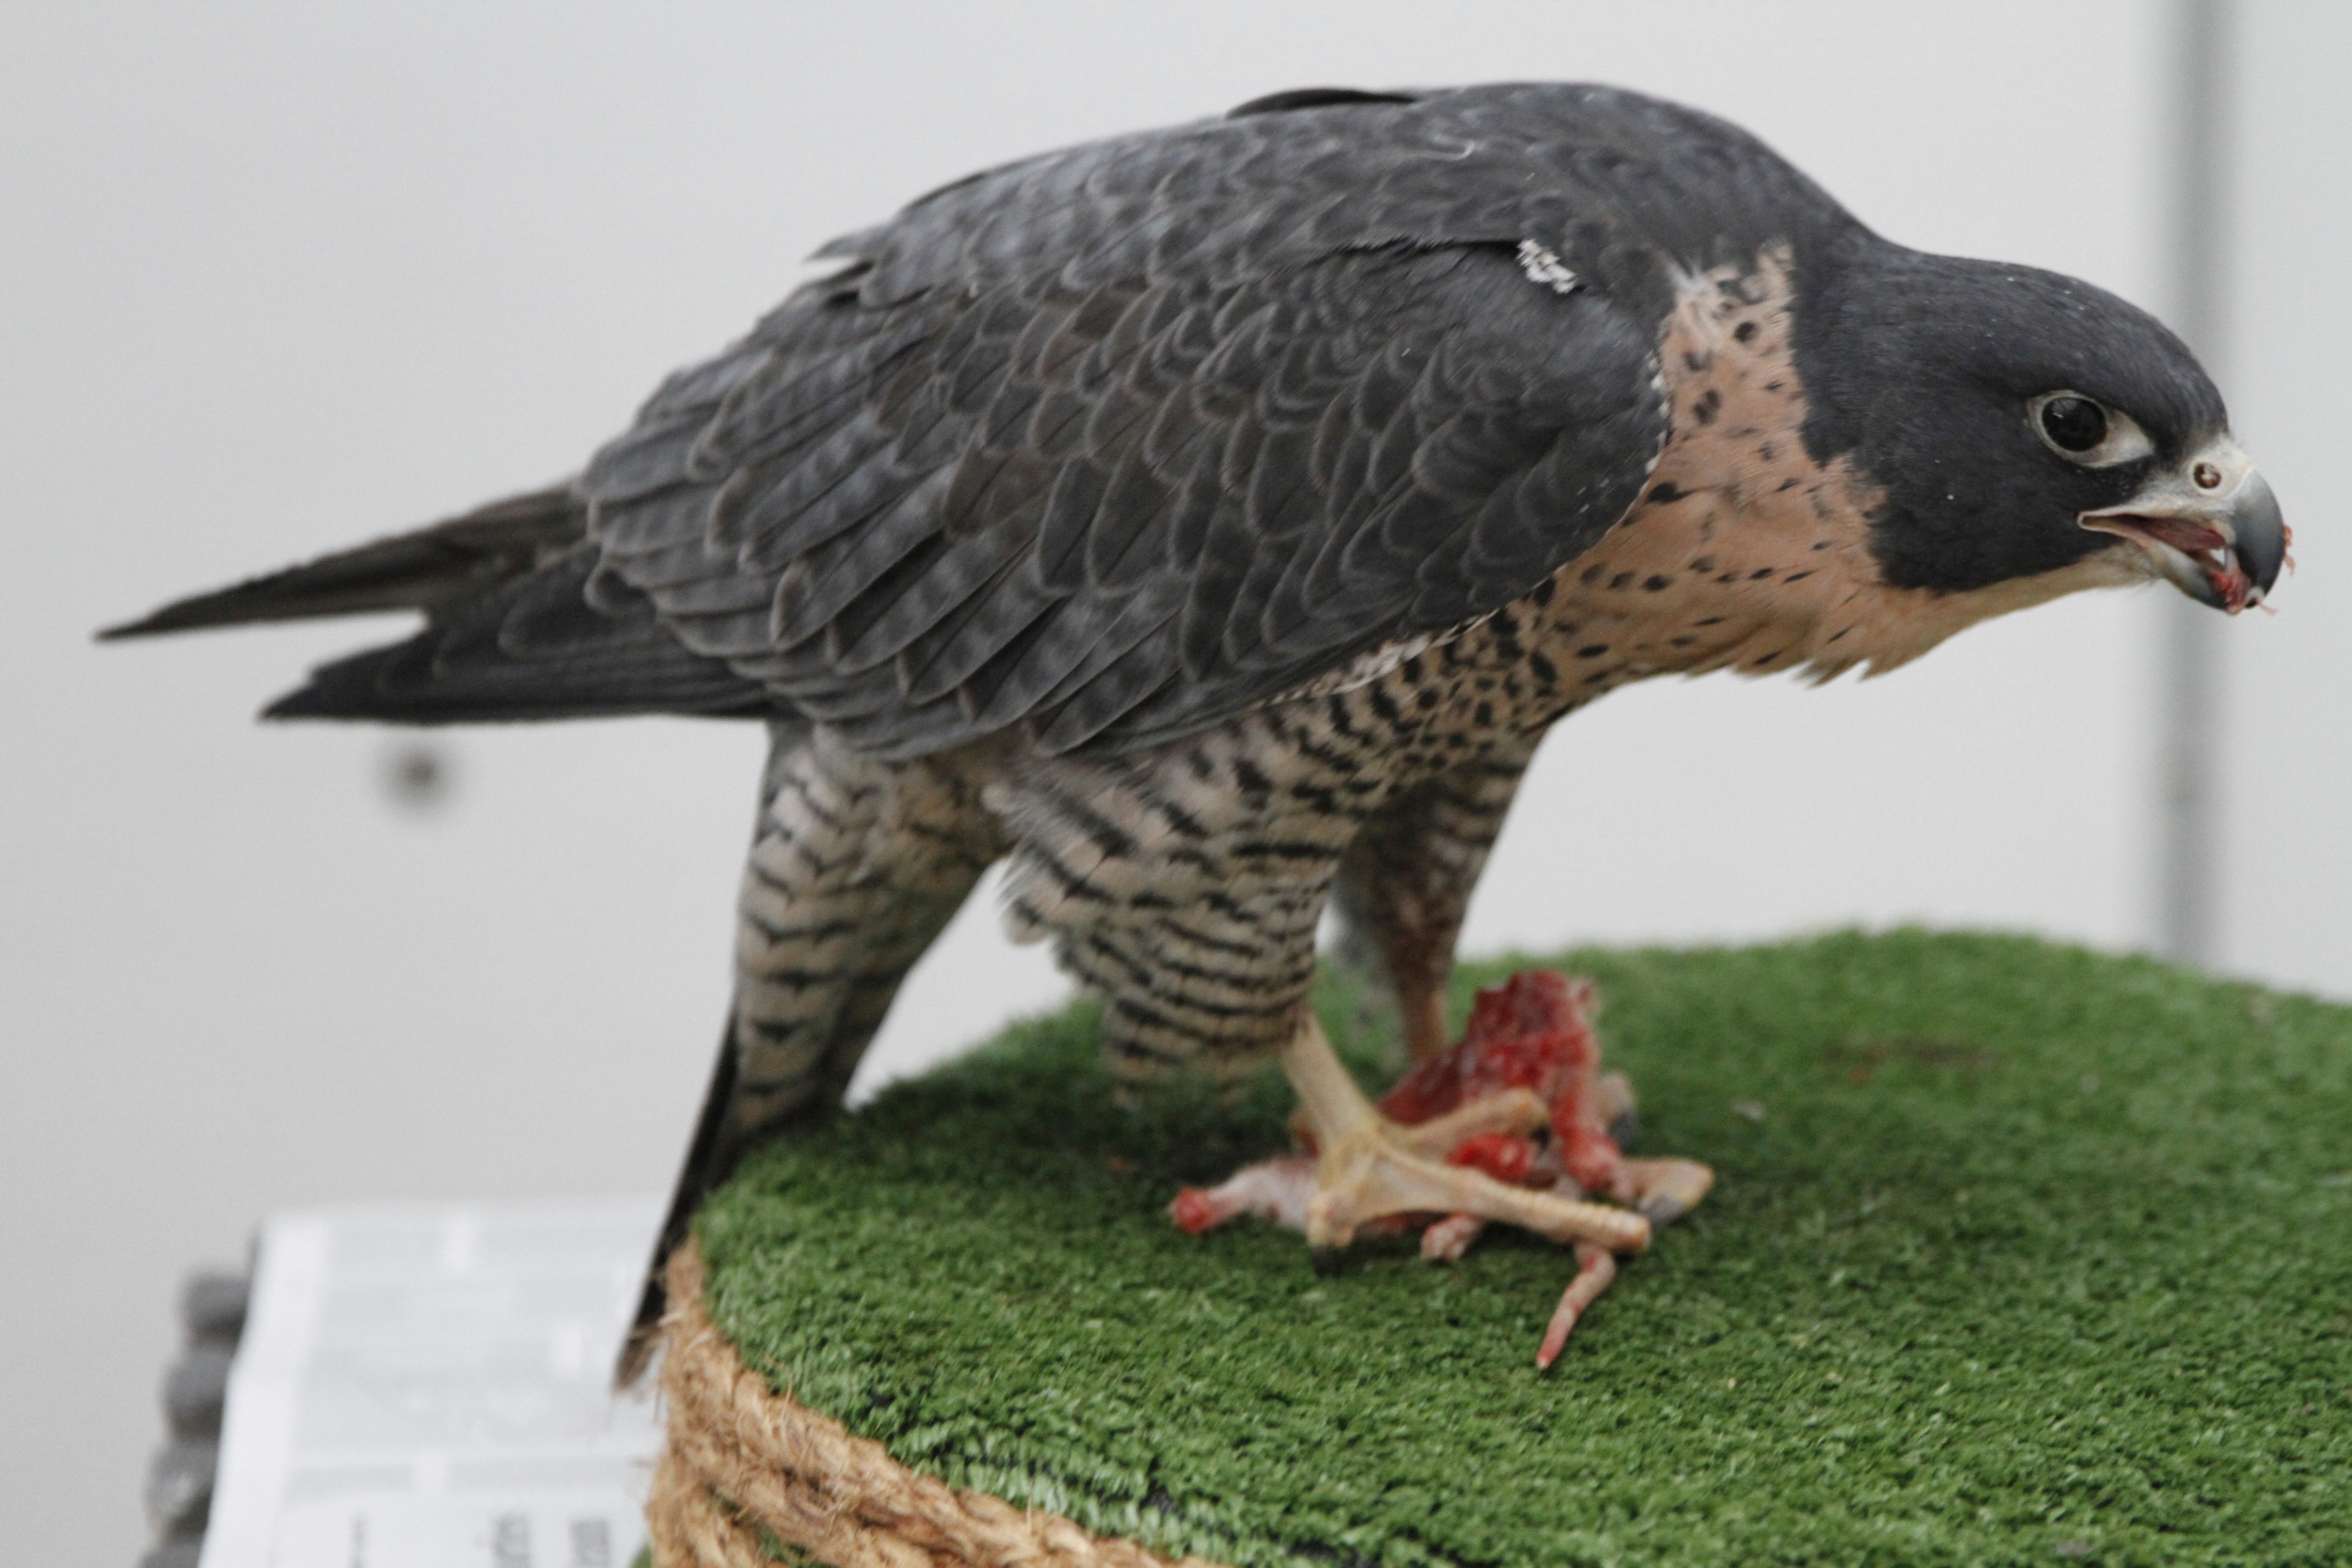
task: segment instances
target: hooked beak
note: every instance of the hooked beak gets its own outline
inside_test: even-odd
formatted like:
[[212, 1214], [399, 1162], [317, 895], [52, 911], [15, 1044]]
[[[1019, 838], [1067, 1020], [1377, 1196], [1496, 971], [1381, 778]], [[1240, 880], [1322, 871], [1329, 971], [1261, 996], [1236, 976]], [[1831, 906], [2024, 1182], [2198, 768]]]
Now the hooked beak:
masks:
[[2079, 514], [2080, 525], [2131, 541], [2147, 553], [2157, 572], [2194, 599], [2231, 614], [2263, 601], [2287, 561], [2291, 534], [2270, 488], [2236, 444], [2224, 436], [2173, 469], [2153, 476], [2137, 495], [2119, 506]]

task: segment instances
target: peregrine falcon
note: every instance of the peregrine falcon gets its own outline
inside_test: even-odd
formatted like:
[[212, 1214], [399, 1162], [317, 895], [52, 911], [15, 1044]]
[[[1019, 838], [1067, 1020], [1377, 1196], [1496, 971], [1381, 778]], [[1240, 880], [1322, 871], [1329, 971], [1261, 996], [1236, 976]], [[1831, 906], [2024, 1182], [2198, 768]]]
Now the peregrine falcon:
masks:
[[716, 357], [673, 375], [574, 480], [168, 607], [113, 636], [406, 606], [426, 617], [414, 637], [325, 666], [268, 714], [421, 724], [673, 712], [758, 720], [772, 738], [740, 897], [735, 999], [662, 1247], [750, 1145], [837, 1102], [902, 978], [992, 863], [1008, 861], [1006, 919], [1102, 997], [1101, 1049], [1117, 1072], [1237, 1068], [1279, 1052], [1325, 1152], [1308, 1239], [1331, 1246], [1396, 1208], [1483, 1215], [1624, 1251], [1647, 1239], [1639, 1213], [1524, 1192], [1435, 1160], [1356, 1093], [1305, 1007], [1319, 916], [1334, 901], [1383, 960], [1417, 1058], [1443, 1048], [1442, 999], [1465, 906], [1525, 768], [1550, 724], [1623, 683], [1667, 673], [1888, 670], [1973, 623], [2085, 588], [2163, 579], [2224, 612], [2262, 601], [2285, 560], [2288, 531], [2194, 356], [2155, 319], [2093, 286], [2025, 267], [1925, 254], [1883, 240], [1754, 137], [1704, 113], [1607, 87], [1517, 83], [1436, 91], [1294, 90], [1201, 122], [1059, 151], [969, 176], [818, 252], [830, 266]]

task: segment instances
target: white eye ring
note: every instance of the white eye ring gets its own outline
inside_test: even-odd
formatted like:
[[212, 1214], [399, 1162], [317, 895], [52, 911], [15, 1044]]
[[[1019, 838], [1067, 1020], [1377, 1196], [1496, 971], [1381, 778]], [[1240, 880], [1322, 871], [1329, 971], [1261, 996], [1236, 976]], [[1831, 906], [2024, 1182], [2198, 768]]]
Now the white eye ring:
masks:
[[[2104, 468], [2147, 458], [2154, 454], [2153, 441], [2130, 416], [2085, 395], [2062, 388], [2032, 398], [2026, 406], [2029, 425], [2044, 446], [2071, 463], [2088, 468]], [[2076, 399], [2095, 405], [2105, 418], [2105, 434], [2096, 445], [2081, 450], [2073, 450], [2058, 445], [2045, 426], [2042, 414], [2049, 405], [2062, 399]]]

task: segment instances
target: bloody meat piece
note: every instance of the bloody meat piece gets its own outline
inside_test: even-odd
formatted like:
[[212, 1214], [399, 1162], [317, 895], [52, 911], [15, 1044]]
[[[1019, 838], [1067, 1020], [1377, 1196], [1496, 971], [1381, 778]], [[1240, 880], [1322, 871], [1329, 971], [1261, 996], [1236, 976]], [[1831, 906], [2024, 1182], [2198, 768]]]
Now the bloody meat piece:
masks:
[[[1412, 1068], [1378, 1101], [1381, 1112], [1402, 1124], [1415, 1125], [1487, 1095], [1516, 1088], [1532, 1090], [1550, 1108], [1553, 1145], [1559, 1165], [1585, 1192], [1626, 1201], [1632, 1196], [1622, 1152], [1608, 1131], [1609, 1117], [1600, 1085], [1601, 1046], [1592, 1021], [1599, 1009], [1598, 988], [1591, 980], [1538, 970], [1525, 971], [1477, 994], [1463, 1039], [1452, 1049]], [[1505, 1181], [1521, 1180], [1538, 1163], [1535, 1143], [1524, 1137], [1526, 1167], [1512, 1176], [1480, 1157], [1464, 1158], [1468, 1144], [1454, 1152], [1454, 1163], [1476, 1164]], [[1488, 1133], [1472, 1143], [1498, 1143], [1506, 1135]]]

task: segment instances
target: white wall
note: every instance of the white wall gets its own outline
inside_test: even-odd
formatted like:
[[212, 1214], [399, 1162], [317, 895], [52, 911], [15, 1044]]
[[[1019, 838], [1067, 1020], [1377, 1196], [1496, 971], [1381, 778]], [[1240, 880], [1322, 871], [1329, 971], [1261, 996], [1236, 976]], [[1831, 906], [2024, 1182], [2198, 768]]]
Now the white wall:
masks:
[[[309, 663], [397, 626], [302, 627], [98, 650], [86, 633], [170, 597], [564, 474], [675, 364], [715, 349], [783, 292], [809, 248], [971, 167], [1087, 136], [1199, 115], [1286, 85], [1591, 77], [1681, 97], [1749, 124], [1898, 240], [2053, 266], [2161, 305], [2161, 14], [2147, 5], [1885, 6], [1252, 4], [1144, 5], [215, 4], [166, 12], [17, 1], [0, 14], [0, 634], [9, 741], [0, 756], [0, 993], [8, 1004], [0, 1127], [5, 1254], [44, 1282], [0, 1292], [9, 1397], [0, 1418], [0, 1517], [25, 1560], [129, 1561], [174, 1278], [196, 1261], [234, 1259], [262, 1211], [331, 1198], [651, 1190], [668, 1180], [726, 1001], [730, 896], [760, 748], [750, 730], [657, 721], [449, 736], [455, 788], [438, 811], [401, 811], [381, 785], [391, 741], [369, 731], [255, 727], [248, 715]], [[1909, 919], [2031, 929], [2121, 948], [2147, 933], [2152, 602], [2112, 595], [1990, 626], [1892, 679], [1820, 690], [1719, 679], [1623, 692], [1564, 727], [1541, 760], [1473, 916], [1472, 943], [1765, 937], [1810, 925]], [[2264, 289], [2232, 401], [2304, 535], [2282, 617], [2231, 626], [2238, 860], [2228, 914], [2231, 963], [2300, 984], [2352, 991], [2336, 886], [2352, 854], [2342, 821], [2343, 725], [2323, 675], [2352, 656], [2328, 616], [2327, 475], [2344, 408], [2315, 343], [2352, 344], [2330, 258], [2344, 255], [2346, 118], [2302, 27], [2343, 28], [2341, 12], [2267, 12], [2248, 223]], [[1007, 949], [976, 906], [918, 973], [871, 1066], [907, 1066], [1060, 993], [1038, 951]], [[2305, 119], [2326, 105], [2333, 163]]]
[[2296, 577], [2280, 596], [2277, 617], [2244, 617], [2225, 641], [2228, 700], [2212, 739], [2226, 752], [2222, 956], [2228, 968], [2339, 995], [2352, 994], [2352, 551], [2347, 551], [2346, 458], [2352, 454], [2352, 395], [2342, 372], [2352, 353], [2352, 106], [2347, 106], [2343, 70], [2352, 57], [2352, 7], [2315, 0], [2268, 0], [2244, 5], [2239, 62], [2238, 188], [2232, 223], [2227, 380], [2233, 423], [2271, 479], [2295, 534]]

